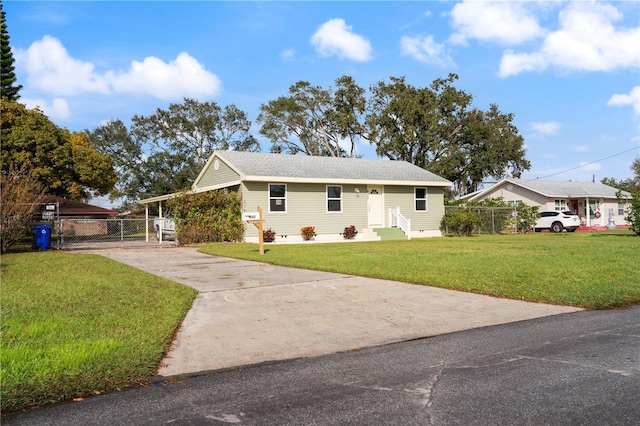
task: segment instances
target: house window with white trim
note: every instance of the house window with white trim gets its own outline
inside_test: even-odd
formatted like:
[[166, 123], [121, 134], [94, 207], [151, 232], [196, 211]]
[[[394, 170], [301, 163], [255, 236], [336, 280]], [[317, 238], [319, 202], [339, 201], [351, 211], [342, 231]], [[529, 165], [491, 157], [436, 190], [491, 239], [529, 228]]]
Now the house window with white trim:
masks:
[[327, 185], [326, 189], [327, 199], [327, 212], [342, 212], [342, 202], [341, 204], [342, 186], [331, 186]]
[[423, 187], [415, 187], [414, 190], [414, 201], [415, 211], [427, 211], [427, 188]]
[[269, 184], [269, 212], [286, 212], [286, 184]]
[[624, 203], [620, 202], [618, 202], [618, 215], [620, 216], [624, 216], [625, 212], [625, 207]]
[[558, 211], [566, 211], [567, 209], [566, 200], [555, 200], [555, 210]]

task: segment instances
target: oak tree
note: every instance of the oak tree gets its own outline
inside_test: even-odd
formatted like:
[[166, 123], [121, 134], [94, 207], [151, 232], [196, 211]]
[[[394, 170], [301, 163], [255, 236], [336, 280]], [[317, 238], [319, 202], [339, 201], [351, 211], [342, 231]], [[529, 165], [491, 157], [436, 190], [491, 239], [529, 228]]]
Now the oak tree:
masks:
[[344, 157], [356, 157], [356, 145], [361, 138], [366, 138], [363, 116], [366, 104], [363, 90], [350, 76], [344, 76], [337, 79], [335, 92], [332, 88], [325, 89], [319, 86], [314, 86], [305, 81], [299, 81], [288, 88], [290, 93], [260, 106], [261, 111], [257, 119], [262, 125], [260, 133], [272, 141], [272, 152], [293, 154], [302, 153], [306, 155]]
[[251, 125], [246, 113], [232, 104], [222, 108], [214, 102], [202, 102], [192, 99], [185, 98], [183, 102], [170, 104], [168, 109], [158, 109], [150, 116], [134, 115], [130, 129], [120, 120], [113, 120], [96, 128], [88, 133], [94, 145], [102, 154], [110, 154], [120, 177], [111, 193], [111, 198], [122, 198], [132, 203], [144, 198], [181, 191], [189, 188], [214, 150], [227, 150], [258, 151], [260, 147], [258, 142], [249, 132]]
[[59, 196], [77, 200], [90, 198], [108, 193], [112, 188], [116, 178], [110, 158], [96, 151], [83, 133], [72, 133], [55, 125], [49, 118], [38, 109], [28, 109], [22, 104], [1, 99], [0, 104], [2, 150], [0, 156], [2, 163], [2, 171], [5, 175], [12, 166], [16, 170], [30, 170], [32, 178], [41, 183], [46, 194]]

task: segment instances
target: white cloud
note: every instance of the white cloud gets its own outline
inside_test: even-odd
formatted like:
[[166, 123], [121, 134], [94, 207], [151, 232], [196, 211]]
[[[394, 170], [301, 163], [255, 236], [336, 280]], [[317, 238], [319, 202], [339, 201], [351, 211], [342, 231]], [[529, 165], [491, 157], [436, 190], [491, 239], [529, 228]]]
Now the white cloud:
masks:
[[186, 53], [180, 53], [175, 60], [167, 63], [158, 58], [148, 57], [141, 62], [132, 60], [130, 69], [124, 72], [108, 71], [104, 73], [97, 72], [93, 63], [73, 58], [59, 40], [48, 35], [35, 42], [26, 50], [17, 50], [15, 55], [17, 67], [25, 70], [27, 83], [32, 90], [38, 90], [55, 95], [73, 96], [83, 93], [95, 93], [108, 94], [113, 92], [143, 94], [162, 99], [178, 99], [184, 97], [210, 97], [218, 94], [221, 89], [221, 82], [216, 75], [206, 70], [197, 60]]
[[561, 124], [557, 122], [531, 122], [530, 125], [533, 130], [537, 135], [542, 136], [547, 136], [556, 135], [560, 129]]
[[455, 5], [451, 12], [452, 24], [456, 31], [449, 40], [456, 44], [467, 44], [469, 39], [477, 39], [483, 41], [489, 41], [507, 45], [515, 45], [541, 36], [544, 32], [533, 13], [527, 8], [527, 4], [522, 2], [504, 1], [496, 2], [474, 1], [466, 0]]
[[439, 44], [435, 42], [432, 36], [427, 36], [421, 39], [420, 37], [415, 37], [403, 36], [400, 41], [401, 49], [401, 55], [410, 56], [423, 63], [436, 65], [442, 67], [451, 67], [455, 65], [455, 63], [446, 51], [444, 44]]
[[359, 62], [365, 62], [372, 59], [372, 48], [370, 42], [365, 38], [350, 31], [352, 26], [348, 26], [343, 19], [332, 19], [321, 25], [311, 38], [311, 43], [319, 54], [326, 57], [336, 55], [343, 58]]
[[194, 58], [184, 52], [179, 54], [175, 60], [167, 63], [156, 57], [146, 57], [143, 62], [133, 61], [130, 70], [124, 73], [118, 74], [111, 72], [107, 73], [114, 90], [118, 92], [142, 94], [148, 94], [161, 99], [175, 99], [183, 97], [207, 97], [219, 94], [222, 84], [216, 75], [208, 71]]
[[74, 95], [87, 92], [98, 93], [108, 93], [108, 85], [104, 76], [97, 74], [92, 63], [72, 58], [59, 40], [46, 34], [41, 40], [35, 42], [26, 50], [16, 50], [15, 58], [17, 67], [24, 68], [27, 75], [27, 83], [30, 88], [47, 92], [56, 95]]
[[613, 5], [590, 2], [572, 2], [568, 7], [560, 12], [559, 19], [560, 29], [549, 34], [538, 51], [527, 53], [517, 53], [511, 50], [505, 52], [500, 65], [499, 77], [507, 77], [527, 71], [543, 71], [550, 67], [554, 67], [564, 71], [609, 71], [621, 68], [640, 68], [640, 27], [629, 29], [617, 28], [613, 25], [623, 17]]
[[640, 117], [640, 86], [636, 86], [627, 94], [615, 94], [608, 100], [607, 105], [611, 106], [628, 105], [632, 105], [635, 115]]
[[67, 101], [61, 98], [54, 98], [50, 105], [46, 100], [40, 99], [34, 99], [24, 98], [20, 97], [20, 102], [26, 105], [30, 109], [38, 108], [41, 111], [52, 120], [62, 119], [66, 119], [70, 117], [70, 111]]

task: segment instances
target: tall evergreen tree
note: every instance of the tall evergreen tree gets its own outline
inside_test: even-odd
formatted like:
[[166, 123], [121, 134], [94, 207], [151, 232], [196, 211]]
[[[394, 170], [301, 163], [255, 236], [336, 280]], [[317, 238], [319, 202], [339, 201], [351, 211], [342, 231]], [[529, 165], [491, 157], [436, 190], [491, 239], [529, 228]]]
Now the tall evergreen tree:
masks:
[[9, 42], [10, 37], [7, 30], [6, 19], [6, 14], [3, 10], [1, 0], [0, 1], [0, 29], [1, 35], [0, 82], [0, 97], [4, 98], [10, 101], [15, 101], [20, 98], [19, 92], [22, 86], [16, 84], [17, 79], [15, 75], [14, 59]]

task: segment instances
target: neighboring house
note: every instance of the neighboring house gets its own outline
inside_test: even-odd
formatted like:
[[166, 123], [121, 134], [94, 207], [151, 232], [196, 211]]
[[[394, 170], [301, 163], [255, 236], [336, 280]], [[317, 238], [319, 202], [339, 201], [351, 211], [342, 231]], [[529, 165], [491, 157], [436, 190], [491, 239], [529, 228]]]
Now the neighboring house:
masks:
[[62, 229], [58, 228], [58, 223], [54, 223], [54, 231], [61, 231], [66, 235], [81, 235], [85, 236], [106, 234], [108, 228], [107, 221], [103, 220], [119, 215], [117, 211], [111, 210], [77, 201], [67, 199], [55, 196], [45, 196], [41, 202], [42, 206], [39, 215], [38, 220], [50, 221], [55, 222], [61, 218]]
[[[509, 178], [501, 181], [485, 189], [465, 195], [460, 199], [468, 201], [481, 201], [488, 198], [502, 198], [511, 204], [522, 203], [533, 206], [538, 206], [540, 211], [572, 211], [579, 215], [583, 226], [592, 227], [623, 226], [630, 225], [624, 220], [626, 204], [617, 199], [617, 189], [600, 183], [588, 183], [568, 181], [530, 180]], [[623, 198], [631, 198], [630, 193], [622, 191]]]
[[[444, 211], [444, 188], [452, 185], [449, 181], [408, 162], [398, 161], [274, 154], [228, 151], [216, 151], [209, 159], [191, 187], [191, 192], [201, 192], [226, 188], [240, 193], [243, 201], [243, 212], [254, 212], [262, 208], [265, 229], [272, 229], [277, 235], [276, 241], [301, 242], [300, 227], [315, 226], [317, 241], [341, 240], [345, 227], [353, 225], [358, 231], [357, 239], [380, 239], [373, 229], [397, 227], [402, 229], [408, 238], [440, 236], [440, 224]], [[258, 232], [254, 226], [246, 226], [245, 241], [258, 242]], [[167, 200], [176, 194], [171, 194], [140, 201], [145, 204]]]

